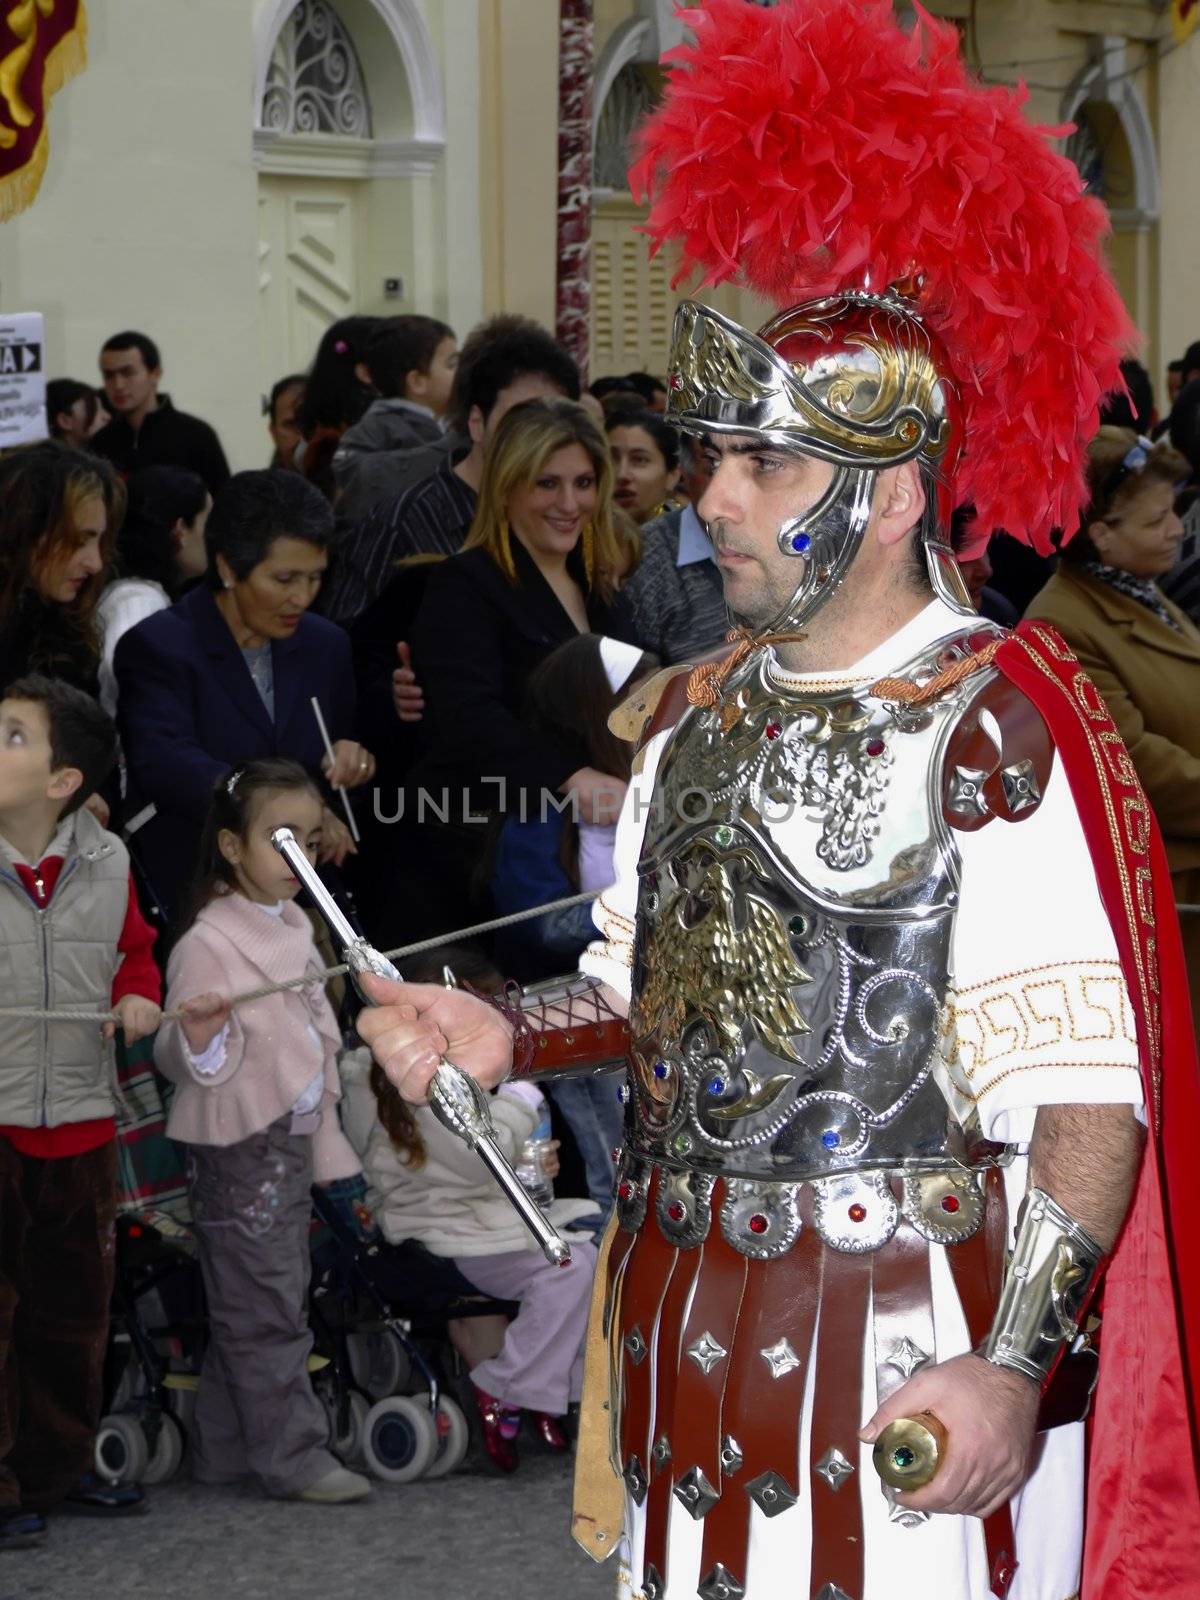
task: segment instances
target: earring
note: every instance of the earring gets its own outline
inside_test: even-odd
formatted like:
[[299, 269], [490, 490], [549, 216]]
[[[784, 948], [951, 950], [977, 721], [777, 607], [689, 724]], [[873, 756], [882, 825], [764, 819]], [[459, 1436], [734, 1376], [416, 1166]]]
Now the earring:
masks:
[[230, 581], [224, 581], [223, 586], [225, 590], [231, 590], [233, 587], [233, 583]]

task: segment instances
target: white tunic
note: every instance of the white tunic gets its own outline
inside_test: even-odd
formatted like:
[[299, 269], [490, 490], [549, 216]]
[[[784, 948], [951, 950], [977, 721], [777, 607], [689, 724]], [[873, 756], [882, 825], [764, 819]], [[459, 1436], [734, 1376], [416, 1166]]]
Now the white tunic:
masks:
[[[951, 1104], [978, 1106], [984, 1137], [1015, 1144], [1021, 1153], [1005, 1173], [1011, 1219], [1026, 1188], [1028, 1142], [1039, 1105], [1070, 1103], [1143, 1104], [1133, 1014], [1080, 822], [1060, 760], [1056, 759], [1040, 808], [1018, 824], [997, 820], [974, 833], [955, 833], [961, 860], [960, 904], [952, 940], [949, 1043], [937, 1077]], [[891, 1522], [868, 1446], [862, 1445], [856, 1480], [863, 1503], [865, 1589], [859, 1600], [893, 1600], [897, 1594], [936, 1595], [939, 1600], [990, 1600], [982, 1522], [943, 1514], [913, 1529]], [[1043, 1434], [1035, 1472], [1012, 1504], [1019, 1567], [1008, 1600], [1067, 1600], [1079, 1590], [1083, 1500], [1083, 1425], [1078, 1423]], [[617, 832], [614, 886], [601, 896], [593, 913], [602, 938], [587, 950], [579, 966], [629, 997], [639, 853], [661, 754], [668, 732], [648, 744], [642, 771], [633, 777]], [[796, 1575], [807, 1572], [811, 1541], [807, 1419], [801, 1429], [797, 1470], [801, 1498], [795, 1506], [769, 1520], [753, 1505], [746, 1600], [808, 1600], [809, 1591]], [[896, 670], [932, 642], [961, 630], [962, 618], [936, 600], [888, 641], [845, 672], [799, 677], [774, 669], [779, 681], [817, 688], [856, 677], [869, 682]], [[703, 1527], [672, 1499], [666, 1600], [693, 1600], [699, 1580]], [[936, 1353], [940, 1361], [969, 1350], [970, 1343], [943, 1246], [930, 1245]], [[628, 1499], [622, 1600], [640, 1596], [642, 1512]], [[872, 1333], [868, 1322], [862, 1422], [876, 1411]]]

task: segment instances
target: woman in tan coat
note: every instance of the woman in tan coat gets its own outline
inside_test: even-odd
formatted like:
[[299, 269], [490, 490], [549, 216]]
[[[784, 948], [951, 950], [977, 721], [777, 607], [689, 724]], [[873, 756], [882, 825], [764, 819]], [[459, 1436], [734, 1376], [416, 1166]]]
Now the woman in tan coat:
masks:
[[[1030, 604], [1027, 617], [1049, 622], [1062, 634], [1100, 690], [1122, 736], [1164, 835], [1179, 906], [1200, 906], [1200, 630], [1160, 591], [1155, 580], [1173, 566], [1182, 537], [1182, 525], [1174, 510], [1175, 486], [1189, 475], [1188, 462], [1166, 443], [1153, 447], [1125, 428], [1103, 427], [1089, 447], [1088, 479], [1090, 502], [1080, 531], [1064, 548], [1057, 572]], [[1184, 910], [1181, 915], [1194, 1017], [1200, 1019], [1200, 912]]]

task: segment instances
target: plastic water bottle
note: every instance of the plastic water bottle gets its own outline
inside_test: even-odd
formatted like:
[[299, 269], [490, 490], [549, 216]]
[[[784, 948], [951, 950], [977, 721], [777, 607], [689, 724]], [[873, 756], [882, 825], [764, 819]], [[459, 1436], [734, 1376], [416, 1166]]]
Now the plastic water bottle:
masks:
[[516, 1168], [516, 1176], [538, 1206], [547, 1207], [554, 1198], [553, 1183], [546, 1171], [546, 1161], [552, 1140], [552, 1133], [549, 1106], [544, 1096], [540, 1096], [539, 1120], [533, 1133], [522, 1148]]

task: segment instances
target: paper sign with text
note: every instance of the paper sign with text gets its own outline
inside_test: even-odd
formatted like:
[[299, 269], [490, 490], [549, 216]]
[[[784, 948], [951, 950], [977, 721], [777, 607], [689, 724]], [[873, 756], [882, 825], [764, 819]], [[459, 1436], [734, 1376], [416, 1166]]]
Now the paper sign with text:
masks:
[[0, 449], [37, 442], [47, 438], [44, 320], [41, 313], [20, 313], [0, 317]]

